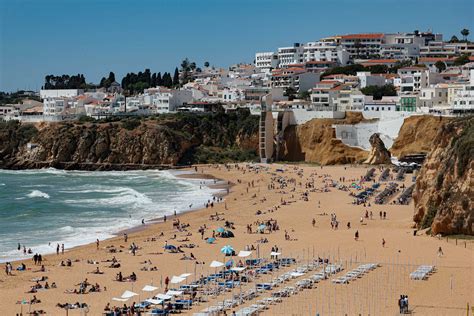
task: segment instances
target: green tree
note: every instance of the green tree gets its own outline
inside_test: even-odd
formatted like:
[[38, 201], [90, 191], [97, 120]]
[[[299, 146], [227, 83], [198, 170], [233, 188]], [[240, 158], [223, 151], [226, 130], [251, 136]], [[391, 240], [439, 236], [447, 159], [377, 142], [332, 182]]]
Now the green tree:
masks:
[[293, 87], [290, 87], [286, 88], [284, 92], [284, 96], [287, 96], [289, 100], [290, 101], [294, 100], [297, 92], [296, 89], [292, 88]]
[[378, 100], [382, 99], [383, 96], [396, 96], [397, 94], [396, 88], [391, 84], [386, 84], [388, 85], [380, 86], [368, 86], [364, 88], [361, 89], [361, 92], [365, 95], [369, 95], [373, 96], [374, 100]]
[[439, 60], [435, 63], [435, 67], [437, 68], [438, 72], [441, 72], [445, 70], [446, 69], [446, 65], [443, 61]]
[[469, 34], [470, 33], [468, 29], [465, 28], [460, 31], [460, 32], [463, 37], [464, 41], [467, 41], [467, 38]]
[[109, 83], [109, 85], [114, 82], [116, 81], [114, 72], [110, 72], [109, 75], [108, 79]]
[[298, 94], [298, 98], [300, 99], [309, 101], [310, 99], [310, 92], [308, 91], [302, 91]]
[[178, 87], [179, 87], [180, 83], [179, 78], [179, 72], [177, 67], [176, 66], [174, 73], [173, 79], [172, 82], [173, 86]]
[[449, 42], [452, 43], [458, 43], [459, 41], [458, 37], [454, 35], [453, 35], [450, 40]]
[[456, 66], [460, 66], [470, 62], [469, 56], [468, 54], [464, 54], [458, 57], [454, 60], [454, 65]]
[[205, 66], [206, 68], [210, 66], [210, 64], [207, 60], [204, 64], [204, 68]]

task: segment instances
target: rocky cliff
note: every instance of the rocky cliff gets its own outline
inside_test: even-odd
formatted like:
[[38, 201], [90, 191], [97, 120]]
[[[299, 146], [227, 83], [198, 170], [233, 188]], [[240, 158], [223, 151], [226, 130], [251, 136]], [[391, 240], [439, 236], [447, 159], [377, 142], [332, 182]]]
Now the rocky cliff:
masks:
[[284, 143], [281, 147], [279, 156], [281, 160], [290, 161], [302, 161], [318, 163], [323, 165], [334, 164], [343, 164], [361, 162], [367, 158], [368, 152], [361, 149], [348, 146], [343, 143], [335, 137], [335, 131], [332, 126], [335, 124], [356, 124], [364, 121], [362, 113], [358, 112], [348, 112], [345, 119], [314, 119], [302, 125], [287, 127], [284, 133]]
[[391, 154], [399, 158], [408, 154], [427, 153], [431, 151], [435, 137], [443, 124], [452, 120], [451, 118], [428, 115], [416, 115], [405, 118], [404, 122], [394, 143], [390, 149]]
[[[258, 125], [258, 117], [252, 116], [246, 110], [230, 114], [220, 114], [198, 115], [182, 114], [171, 116], [161, 116], [157, 118], [139, 119], [130, 118], [112, 122], [58, 123], [35, 127], [11, 122], [0, 125], [0, 168], [27, 168], [50, 167], [77, 169], [119, 169], [151, 167], [162, 165], [173, 165], [197, 162], [221, 162], [254, 159], [258, 145], [257, 129]], [[33, 144], [28, 148], [27, 143]]]
[[473, 172], [474, 164], [473, 160], [474, 154], [474, 116], [466, 118], [455, 119], [439, 127], [439, 131], [432, 141], [432, 148], [418, 176], [413, 196], [415, 204], [415, 211], [414, 220], [420, 228], [431, 228], [432, 234], [466, 234], [473, 235], [474, 215], [474, 176]]

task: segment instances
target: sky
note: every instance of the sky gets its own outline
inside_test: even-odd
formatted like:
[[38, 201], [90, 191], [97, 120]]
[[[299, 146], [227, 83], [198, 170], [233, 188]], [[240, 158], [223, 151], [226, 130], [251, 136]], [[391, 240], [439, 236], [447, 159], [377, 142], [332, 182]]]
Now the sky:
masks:
[[119, 81], [126, 72], [137, 72], [149, 68], [154, 72], [172, 72], [185, 56], [201, 67], [206, 60], [212, 65], [225, 67], [240, 62], [252, 62], [256, 51], [272, 51], [281, 46], [287, 46], [297, 42], [315, 41], [322, 37], [339, 34], [370, 32], [409, 32], [416, 29], [423, 31], [430, 29], [449, 38], [454, 34], [461, 38], [459, 31], [464, 28], [470, 29], [474, 39], [474, 0], [243, 0], [28, 0], [0, 0], [0, 91], [15, 91], [20, 89], [39, 90], [47, 74], [61, 75], [83, 73], [87, 81], [96, 83], [112, 70]]

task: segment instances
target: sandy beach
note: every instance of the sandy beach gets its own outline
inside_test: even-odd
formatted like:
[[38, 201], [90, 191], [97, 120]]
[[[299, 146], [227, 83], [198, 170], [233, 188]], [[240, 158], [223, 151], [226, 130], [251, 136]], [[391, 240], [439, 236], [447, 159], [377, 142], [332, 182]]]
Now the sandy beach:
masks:
[[[271, 289], [261, 292], [259, 296], [227, 310], [227, 315], [258, 302], [286, 287], [297, 288], [293, 294], [267, 304], [262, 312], [266, 315], [398, 315], [399, 309], [397, 302], [400, 295], [408, 295], [411, 313], [421, 315], [466, 315], [466, 308], [474, 304], [474, 249], [472, 241], [439, 239], [420, 232], [413, 234], [413, 201], [408, 205], [392, 204], [402, 191], [389, 197], [386, 204], [374, 204], [374, 197], [385, 189], [390, 181], [381, 181], [375, 193], [366, 204], [353, 205], [354, 195], [372, 186], [374, 181], [360, 181], [370, 168], [361, 166], [262, 165], [233, 165], [198, 166], [196, 177], [203, 179], [207, 185], [213, 185], [214, 179], [223, 179], [217, 187], [230, 191], [228, 195], [217, 197], [212, 206], [154, 222], [128, 232], [127, 242], [122, 234], [114, 238], [71, 249], [66, 248], [64, 253], [47, 255], [43, 259], [45, 272], [36, 272], [42, 267], [34, 264], [30, 257], [24, 261], [27, 271], [16, 271], [21, 261], [13, 262], [13, 275], [0, 274], [0, 315], [11, 315], [42, 310], [48, 315], [63, 315], [67, 312], [56, 305], [67, 303], [87, 303], [90, 315], [102, 315], [105, 306], [127, 306], [166, 291], [165, 280], [186, 273], [192, 273], [182, 283], [168, 285], [169, 290], [216, 272], [216, 268], [208, 267], [213, 260], [224, 262], [233, 259], [235, 264], [246, 259], [259, 257], [271, 261], [270, 252], [278, 246], [279, 258], [295, 258], [295, 263], [264, 274], [253, 276], [250, 281], [215, 296], [197, 293], [202, 302], [196, 303], [185, 314], [197, 313], [235, 295], [255, 288], [257, 283], [271, 283], [284, 273], [313, 264], [312, 269]], [[337, 264], [343, 270], [305, 289], [297, 283], [324, 269], [324, 265], [316, 267], [313, 263], [319, 258], [327, 259], [330, 264]], [[364, 264], [373, 263], [378, 266], [346, 284], [337, 284], [331, 281]], [[424, 280], [411, 280], [409, 275], [422, 265], [435, 266], [435, 271]], [[230, 244], [236, 252], [254, 247], [250, 257], [224, 257], [220, 249]], [[222, 238], [217, 235], [217, 228], [224, 227], [227, 220], [235, 238]], [[43, 287], [55, 283], [56, 287], [27, 293], [36, 282], [31, 280], [45, 276], [47, 280], [38, 282]], [[127, 290], [140, 294], [124, 302], [111, 300], [120, 296]], [[119, 272], [125, 277], [135, 273], [136, 282], [118, 282], [115, 278]], [[399, 187], [412, 185], [412, 174], [407, 174], [403, 181], [395, 181]], [[179, 246], [183, 252], [171, 253], [163, 249], [165, 245]], [[76, 293], [86, 278], [88, 284], [84, 295]], [[152, 285], [159, 288], [152, 292], [141, 291], [145, 285]], [[24, 300], [29, 303], [34, 296], [42, 302], [33, 304], [16, 304]], [[67, 315], [83, 315], [79, 309], [70, 309]], [[128, 249], [133, 242], [138, 248], [134, 256]], [[91, 285], [99, 284], [100, 292], [90, 292]], [[374, 178], [377, 183], [382, 171], [376, 168]], [[114, 257], [121, 267], [109, 268]], [[205, 241], [214, 234], [217, 240], [212, 244]], [[261, 223], [267, 226], [262, 232], [256, 232]], [[60, 266], [69, 259], [72, 266]], [[268, 223], [272, 223], [276, 229], [268, 230]], [[204, 235], [198, 231], [205, 226]], [[337, 228], [330, 226], [337, 221]], [[92, 273], [98, 270], [103, 274]]]

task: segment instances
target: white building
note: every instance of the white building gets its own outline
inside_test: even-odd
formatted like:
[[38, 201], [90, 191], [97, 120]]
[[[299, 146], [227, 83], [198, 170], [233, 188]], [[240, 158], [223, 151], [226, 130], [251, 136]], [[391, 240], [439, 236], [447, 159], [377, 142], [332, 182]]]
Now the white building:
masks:
[[255, 54], [255, 67], [261, 70], [266, 71], [270, 70], [277, 67], [279, 63], [278, 54], [277, 54], [273, 52], [260, 52]]
[[245, 100], [245, 95], [243, 91], [244, 90], [233, 88], [226, 88], [222, 90], [222, 92], [221, 101], [225, 103], [236, 102], [242, 101]]
[[317, 41], [319, 42], [308, 42], [303, 48], [303, 57], [304, 61], [309, 62], [314, 61], [323, 62], [325, 61], [335, 63], [339, 65], [346, 65], [349, 60], [350, 54], [340, 46], [335, 43]]
[[340, 42], [342, 46], [350, 54], [350, 58], [352, 59], [364, 57], [369, 58], [373, 56], [380, 56], [381, 45], [384, 43], [384, 33], [370, 33], [368, 34], [354, 34], [342, 35], [340, 38]]
[[441, 86], [434, 86], [421, 89], [419, 99], [420, 107], [427, 108], [439, 107], [447, 105], [448, 93], [448, 88]]
[[78, 89], [56, 89], [46, 90], [42, 89], [41, 91], [40, 89], [40, 97], [41, 99], [50, 98], [62, 98], [62, 97], [66, 98], [70, 98], [78, 96], [84, 93], [84, 90]]
[[193, 101], [192, 96], [192, 92], [187, 90], [160, 89], [159, 91], [152, 95], [152, 110], [157, 113], [164, 113], [175, 112], [178, 108], [182, 106], [186, 103], [190, 103]]
[[73, 100], [69, 98], [63, 97], [48, 97], [43, 99], [43, 115], [48, 116], [60, 116], [64, 114], [66, 109], [71, 108], [72, 106]]
[[291, 88], [295, 89], [298, 92], [307, 91], [315, 86], [320, 80], [320, 73], [310, 72], [306, 71], [304, 68], [294, 67], [289, 68], [285, 68], [277, 69], [272, 72], [272, 88], [280, 88], [284, 89]]
[[368, 86], [382, 86], [386, 84], [386, 79], [384, 76], [378, 75], [372, 75], [371, 72], [357, 72], [356, 75], [358, 77], [360, 85], [360, 88], [364, 88]]
[[279, 67], [282, 67], [295, 64], [300, 64], [304, 62], [304, 50], [303, 45], [302, 47], [300, 43], [296, 43], [292, 46], [288, 47], [284, 47], [278, 48], [278, 52], [277, 54], [279, 63]]
[[458, 90], [453, 100], [452, 106], [454, 111], [471, 112], [471, 114], [474, 110], [474, 69], [470, 69], [470, 80], [469, 84], [464, 86], [462, 90]]

